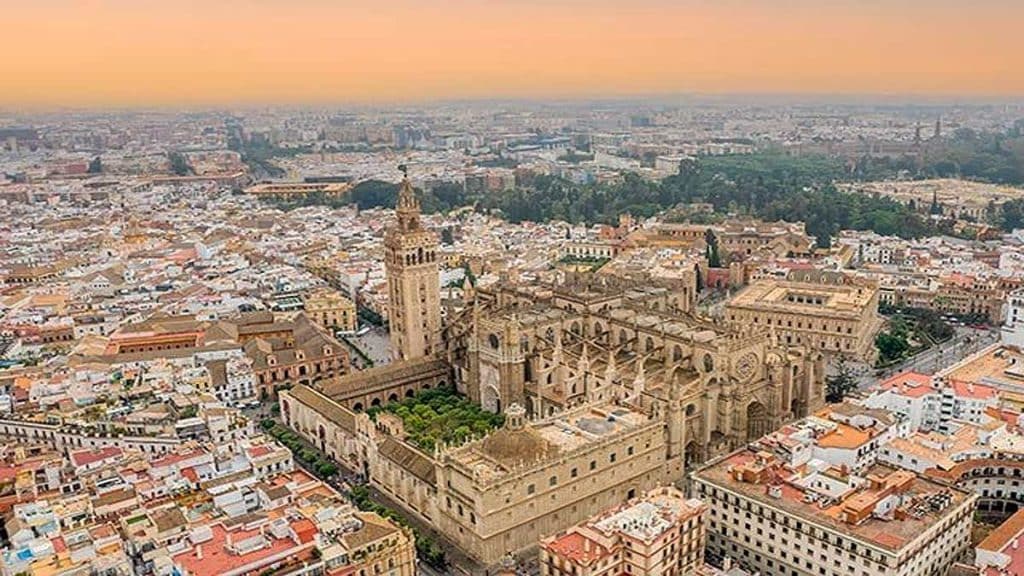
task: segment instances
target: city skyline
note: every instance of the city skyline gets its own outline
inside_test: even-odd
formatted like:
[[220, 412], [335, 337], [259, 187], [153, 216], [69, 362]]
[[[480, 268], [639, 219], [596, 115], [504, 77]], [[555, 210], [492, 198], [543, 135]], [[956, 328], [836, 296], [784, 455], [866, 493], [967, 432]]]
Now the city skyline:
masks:
[[1004, 576], [1024, 574], [1024, 79], [1020, 72], [1024, 0], [158, 0], [15, 0], [0, 15], [0, 348], [0, 576]]
[[19, 108], [376, 103], [403, 103], [429, 100], [586, 98], [678, 94], [849, 94], [1005, 98], [1024, 95], [1024, 78], [1014, 74], [1015, 55], [1024, 53], [1024, 40], [1014, 28], [1024, 17], [1024, 4], [998, 0], [971, 3], [908, 0], [871, 4], [842, 0], [826, 3], [733, 1], [716, 3], [643, 0], [626, 4], [609, 0], [585, 3], [573, 0], [544, 3], [527, 0], [488, 2], [389, 1], [368, 6], [352, 2], [223, 2], [210, 6], [188, 1], [140, 6], [121, 0], [77, 2], [46, 1], [9, 7], [4, 13], [9, 25], [0, 41], [0, 50], [20, 57], [0, 60], [0, 106]]

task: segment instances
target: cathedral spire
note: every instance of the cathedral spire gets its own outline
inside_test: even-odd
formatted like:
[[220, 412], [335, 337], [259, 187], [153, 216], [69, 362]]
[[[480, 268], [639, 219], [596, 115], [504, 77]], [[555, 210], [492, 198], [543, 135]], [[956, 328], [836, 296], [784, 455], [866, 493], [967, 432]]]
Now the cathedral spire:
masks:
[[396, 212], [401, 230], [405, 231], [416, 230], [419, 226], [420, 204], [408, 176], [408, 168], [403, 164], [398, 167], [403, 173], [403, 179], [399, 187], [396, 205]]
[[639, 398], [644, 391], [646, 382], [645, 369], [646, 362], [648, 357], [644, 356], [639, 358], [637, 362], [638, 368], [633, 384], [633, 388], [636, 395]]
[[605, 380], [610, 384], [617, 376], [616, 356], [613, 348], [609, 346], [609, 353], [605, 373]]
[[439, 282], [438, 241], [434, 233], [420, 225], [420, 206], [408, 177], [405, 166], [401, 166], [404, 177], [399, 189], [396, 209], [397, 223], [385, 232], [385, 265], [389, 288], [388, 299], [392, 353], [395, 359], [407, 360], [433, 354], [442, 350], [441, 293]]
[[588, 354], [588, 347], [586, 342], [584, 341], [581, 353], [577, 363], [577, 367], [581, 372], [585, 372], [589, 370], [590, 364]]

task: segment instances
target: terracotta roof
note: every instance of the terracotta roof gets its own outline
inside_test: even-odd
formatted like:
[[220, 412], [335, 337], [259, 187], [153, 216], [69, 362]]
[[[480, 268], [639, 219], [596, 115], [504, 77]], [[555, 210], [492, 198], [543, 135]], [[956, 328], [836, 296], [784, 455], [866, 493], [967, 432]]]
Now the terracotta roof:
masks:
[[358, 516], [363, 523], [362, 529], [343, 535], [342, 539], [351, 551], [357, 550], [391, 535], [399, 531], [395, 526], [386, 520], [374, 514], [366, 513], [357, 513]]
[[585, 566], [590, 566], [593, 562], [601, 560], [610, 555], [610, 550], [576, 530], [573, 530], [542, 545], [560, 556]]
[[107, 447], [96, 449], [87, 449], [74, 452], [70, 454], [70, 458], [74, 467], [81, 467], [105, 460], [120, 457], [122, 453], [122, 449], [115, 447]]
[[[1024, 510], [1019, 510], [1013, 515], [997, 527], [991, 532], [987, 536], [977, 547], [981, 549], [996, 552], [1000, 551], [1018, 537], [1024, 529]], [[1021, 550], [1021, 560], [1024, 561], [1024, 550]]]
[[432, 486], [436, 486], [436, 478], [434, 462], [425, 455], [412, 447], [391, 437], [387, 437], [379, 447], [379, 455], [391, 460], [421, 480]]
[[381, 386], [397, 386], [406, 382], [423, 380], [450, 373], [451, 368], [446, 361], [430, 357], [424, 357], [417, 359], [394, 362], [381, 366], [348, 374], [328, 383], [323, 384], [321, 388], [326, 395], [333, 398], [344, 399], [361, 394]]
[[347, 432], [355, 432], [355, 414], [331, 399], [315, 390], [306, 386], [297, 385], [287, 391], [287, 395], [323, 416], [329, 421], [334, 423]]

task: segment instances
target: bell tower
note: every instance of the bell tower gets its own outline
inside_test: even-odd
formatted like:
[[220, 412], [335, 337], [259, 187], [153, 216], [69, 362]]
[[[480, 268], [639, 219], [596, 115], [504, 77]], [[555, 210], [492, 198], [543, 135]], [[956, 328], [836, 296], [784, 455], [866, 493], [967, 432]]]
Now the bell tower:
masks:
[[439, 352], [441, 321], [439, 266], [437, 260], [438, 238], [433, 232], [422, 227], [420, 221], [420, 205], [408, 177], [405, 166], [400, 166], [405, 175], [399, 189], [396, 208], [397, 223], [385, 233], [385, 263], [389, 297], [390, 340], [393, 360], [408, 360]]

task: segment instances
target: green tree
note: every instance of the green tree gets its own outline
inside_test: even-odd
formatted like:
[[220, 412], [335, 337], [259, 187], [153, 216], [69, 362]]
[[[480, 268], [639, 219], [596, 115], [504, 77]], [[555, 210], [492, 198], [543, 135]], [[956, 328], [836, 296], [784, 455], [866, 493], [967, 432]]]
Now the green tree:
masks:
[[712, 268], [721, 268], [721, 260], [719, 254], [719, 249], [717, 237], [713, 229], [708, 227], [705, 232], [706, 252], [706, 257], [708, 262], [708, 266]]
[[881, 362], [889, 362], [901, 359], [909, 349], [909, 344], [904, 334], [895, 334], [891, 332], [880, 332], [876, 337], [875, 343], [878, 350]]
[[349, 202], [357, 204], [360, 210], [383, 207], [394, 207], [397, 200], [398, 185], [393, 183], [371, 179], [356, 184], [350, 191], [348, 195]]
[[328, 478], [336, 475], [338, 471], [337, 466], [330, 462], [325, 461], [321, 461], [317, 463], [316, 468], [315, 468], [319, 476], [324, 478]]
[[835, 368], [835, 373], [826, 377], [826, 401], [830, 403], [837, 403], [842, 402], [846, 395], [857, 389], [857, 383], [853, 375], [852, 369], [848, 364], [845, 355], [838, 355], [837, 362]]
[[1001, 222], [1002, 228], [1006, 231], [1012, 231], [1017, 229], [1024, 228], [1024, 199], [1014, 199], [1003, 203], [1001, 211]]
[[930, 215], [941, 215], [943, 212], [942, 207], [937, 198], [937, 191], [933, 191], [933, 195], [930, 206], [929, 211]]
[[477, 281], [476, 277], [468, 263], [463, 265], [464, 276], [469, 282], [471, 286], [475, 286]]
[[193, 174], [193, 170], [184, 154], [178, 151], [174, 151], [168, 154], [168, 158], [170, 163], [170, 169], [172, 173], [178, 176], [184, 176]]
[[440, 240], [443, 245], [450, 245], [454, 244], [453, 234], [450, 226], [442, 229], [440, 237]]

